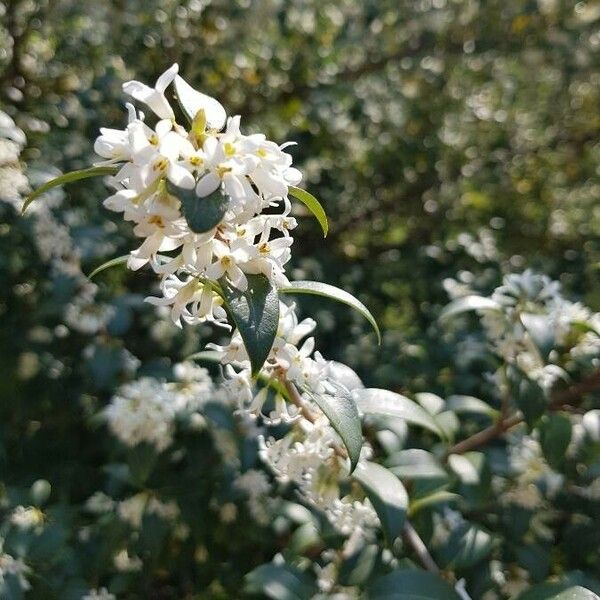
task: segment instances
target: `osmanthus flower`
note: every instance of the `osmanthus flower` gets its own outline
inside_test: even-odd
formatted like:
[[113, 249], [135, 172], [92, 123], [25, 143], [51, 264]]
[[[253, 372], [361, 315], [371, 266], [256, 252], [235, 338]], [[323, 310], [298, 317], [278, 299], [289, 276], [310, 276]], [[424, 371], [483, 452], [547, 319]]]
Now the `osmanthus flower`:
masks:
[[[158, 78], [153, 88], [135, 80], [124, 84], [123, 91], [145, 105], [155, 114], [148, 121], [129, 104], [126, 129], [102, 129], [94, 147], [104, 160], [102, 173], [114, 170], [110, 183], [116, 190], [103, 204], [131, 223], [140, 244], [128, 257], [128, 267], [134, 271], [147, 264], [160, 278], [160, 295], [145, 300], [167, 312], [175, 325], [209, 323], [229, 329], [234, 322], [237, 328], [227, 343], [208, 345], [225, 365], [223, 389], [229, 399], [236, 399], [239, 411], [259, 427], [287, 424], [289, 432], [280, 440], [268, 438], [261, 443], [261, 455], [279, 479], [291, 480], [342, 532], [360, 531], [378, 519], [369, 503], [342, 495], [340, 484], [358, 460], [356, 448], [343, 450], [346, 441], [332, 426], [315, 395], [332, 404], [335, 376], [329, 364], [315, 350], [315, 339], [310, 336], [316, 325], [314, 319], [299, 319], [294, 305], [288, 306], [278, 298], [291, 285], [286, 274], [296, 221], [291, 215], [289, 194], [298, 196], [315, 213], [326, 234], [327, 224], [318, 201], [303, 190], [291, 189], [303, 179], [286, 150], [290, 143], [279, 145], [260, 134], [244, 135], [239, 116], [228, 117], [220, 102], [195, 90], [179, 76], [176, 63]], [[170, 383], [144, 378], [121, 387], [104, 412], [110, 431], [129, 447], [144, 442], [163, 452], [173, 441], [178, 412], [200, 406], [195, 398], [207, 392], [201, 381]], [[257, 325], [243, 320], [260, 313], [268, 324], [258, 352], [248, 341], [249, 330], [258, 338]], [[181, 125], [168, 99], [167, 91], [172, 82], [188, 126]], [[353, 425], [360, 429], [357, 411]]]
[[132, 80], [124, 83], [122, 87], [124, 92], [135, 99], [144, 103], [161, 119], [174, 119], [174, 112], [165, 96], [165, 90], [173, 81], [178, 72], [178, 65], [174, 64], [158, 78], [154, 87], [150, 87], [136, 80]]
[[223, 302], [221, 297], [208, 286], [195, 277], [187, 277], [183, 282], [175, 274], [165, 276], [161, 284], [161, 289], [164, 297], [147, 297], [146, 301], [156, 306], [166, 306], [171, 308], [171, 319], [178, 327], [182, 326], [182, 320], [191, 325], [209, 321], [216, 325], [230, 329], [226, 312], [222, 306]]

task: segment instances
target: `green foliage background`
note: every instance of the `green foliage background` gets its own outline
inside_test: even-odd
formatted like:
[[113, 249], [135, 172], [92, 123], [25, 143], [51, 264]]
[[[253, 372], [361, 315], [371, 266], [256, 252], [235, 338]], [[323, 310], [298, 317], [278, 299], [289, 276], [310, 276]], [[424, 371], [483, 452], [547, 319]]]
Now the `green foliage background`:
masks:
[[[556, 0], [364, 0], [247, 0], [229, 1], [107, 0], [100, 2], [10, 0], [0, 3], [0, 90], [3, 108], [29, 137], [22, 159], [32, 169], [76, 170], [93, 162], [92, 142], [101, 126], [123, 126], [121, 82], [130, 78], [151, 81], [174, 61], [193, 86], [219, 98], [230, 114], [241, 114], [247, 130], [261, 130], [274, 141], [296, 140], [295, 163], [305, 176], [305, 185], [322, 200], [331, 219], [331, 233], [325, 241], [312, 218], [302, 219], [295, 237], [292, 277], [328, 281], [353, 293], [371, 309], [385, 334], [380, 349], [367, 325], [348, 310], [307, 299], [300, 306], [319, 321], [318, 344], [324, 356], [350, 364], [368, 385], [399, 391], [489, 395], [490, 386], [482, 375], [493, 362], [483, 349], [468, 361], [456, 351], [457, 338], [441, 329], [436, 318], [449, 299], [442, 283], [450, 277], [488, 293], [506, 273], [532, 267], [560, 281], [566, 294], [600, 311], [600, 9], [597, 3]], [[48, 553], [37, 558], [47, 569], [34, 597], [76, 597], [83, 585], [106, 583], [105, 561], [111, 550], [101, 540], [121, 539], [119, 531], [99, 531], [97, 545], [81, 555], [72, 536], [75, 507], [97, 490], [117, 452], [114, 440], [85, 424], [126, 376], [124, 348], [140, 358], [143, 373], [168, 377], [172, 364], [199, 349], [211, 334], [207, 329], [172, 332], [159, 342], [149, 337], [154, 313], [141, 302], [154, 280], [115, 269], [100, 276], [101, 295], [123, 315], [92, 341], [78, 333], [50, 341], [47, 334], [62, 323], [62, 308], [75, 291], [73, 282], [58, 276], [36, 255], [31, 224], [2, 204], [0, 234], [0, 480], [10, 503], [27, 502], [28, 487], [41, 478], [53, 483]], [[192, 541], [173, 552], [154, 553], [162, 541], [142, 540], [155, 560], [136, 581], [120, 584], [127, 598], [238, 597], [243, 574], [272, 558], [288, 541], [263, 532], [241, 516], [236, 523], [211, 523], [215, 496], [222, 503], [235, 500], [225, 467], [220, 466], [207, 433], [182, 441], [191, 451], [181, 472], [165, 474], [162, 482], [197, 490], [185, 520], [196, 525], [210, 558], [199, 567]], [[74, 232], [84, 272], [131, 248], [129, 229], [100, 206], [106, 193], [100, 181], [69, 187], [66, 204], [79, 217]], [[575, 569], [598, 570], [598, 527], [578, 533], [562, 552], [531, 546], [505, 549], [503, 560], [542, 569], [534, 580]], [[23, 378], [24, 362], [36, 355], [35, 374]], [[56, 361], [62, 366], [60, 379], [49, 374]], [[172, 564], [160, 563], [159, 556], [171, 556]]]

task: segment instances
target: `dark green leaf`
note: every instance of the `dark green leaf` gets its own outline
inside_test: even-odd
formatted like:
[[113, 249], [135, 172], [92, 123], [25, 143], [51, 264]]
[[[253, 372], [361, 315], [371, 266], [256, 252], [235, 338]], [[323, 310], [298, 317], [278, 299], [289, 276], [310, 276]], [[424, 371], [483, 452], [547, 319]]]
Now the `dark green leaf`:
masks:
[[363, 440], [360, 417], [355, 403], [349, 391], [341, 385], [331, 382], [334, 388], [334, 393], [316, 394], [307, 389], [305, 391], [318, 406], [328, 418], [332, 426], [341, 438], [347, 450], [351, 465], [351, 472], [355, 469], [359, 458]]
[[408, 504], [408, 496], [404, 487], [397, 477], [386, 468], [378, 464], [370, 462], [360, 463], [354, 473], [354, 477], [364, 489], [378, 515], [384, 534], [390, 545], [400, 535], [405, 521]]
[[545, 411], [547, 407], [547, 400], [544, 391], [536, 382], [532, 380], [524, 373], [515, 367], [510, 365], [507, 370], [507, 376], [512, 388], [513, 396], [518, 407], [523, 413], [527, 425], [531, 428]]
[[89, 279], [91, 279], [101, 272], [112, 267], [127, 263], [129, 257], [129, 253], [128, 255], [124, 255], [117, 257], [105, 262], [99, 266], [94, 269], [88, 276]]
[[549, 465], [556, 470], [561, 470], [564, 465], [566, 450], [571, 440], [572, 432], [572, 425], [570, 420], [567, 416], [556, 413], [551, 413], [544, 416], [539, 425], [540, 441], [543, 453]]
[[45, 183], [30, 194], [26, 199], [22, 208], [22, 213], [24, 213], [32, 202], [41, 195], [54, 188], [60, 186], [83, 179], [92, 177], [108, 175], [113, 175], [118, 172], [119, 167], [115, 166], [100, 166], [71, 172], [55, 178]]
[[289, 186], [289, 193], [305, 204], [315, 217], [319, 223], [323, 231], [325, 238], [328, 233], [328, 220], [324, 209], [318, 200], [311, 194], [305, 190], [294, 186]]
[[397, 570], [375, 580], [368, 590], [367, 600], [461, 600], [461, 598], [453, 588], [440, 577], [429, 572], [415, 569]]
[[353, 586], [362, 585], [370, 576], [376, 563], [379, 552], [379, 547], [374, 544], [370, 544], [363, 547], [353, 554], [341, 564], [338, 575], [338, 582], [343, 586]]
[[534, 586], [518, 597], [518, 600], [600, 600], [600, 596], [588, 589], [579, 585], [572, 585], [568, 583], [547, 583]]
[[181, 203], [181, 211], [187, 222], [191, 230], [197, 233], [204, 233], [209, 231], [216, 227], [223, 219], [229, 204], [227, 197], [221, 193], [220, 188], [208, 196], [201, 198], [197, 196], [194, 189], [184, 189], [173, 185], [171, 182], [167, 181], [167, 189], [170, 194], [178, 198]]
[[438, 460], [432, 453], [422, 449], [414, 448], [400, 451], [394, 454], [386, 461], [386, 466], [396, 475], [401, 478], [415, 479], [448, 478], [447, 473]]
[[248, 288], [244, 293], [233, 286], [224, 278], [221, 283], [226, 306], [244, 342], [250, 361], [253, 375], [258, 374], [270, 352], [276, 335], [279, 321], [279, 301], [277, 291], [264, 275], [247, 275], [248, 283]]
[[485, 558], [492, 551], [493, 541], [491, 535], [480, 527], [468, 523], [464, 523], [458, 527], [452, 532], [442, 548], [438, 551], [437, 555], [444, 567], [456, 569], [470, 568]]
[[244, 589], [246, 593], [263, 595], [274, 600], [308, 600], [316, 594], [318, 589], [314, 581], [307, 575], [291, 565], [285, 564], [275, 564], [270, 563], [261, 565], [246, 575]]
[[434, 418], [415, 402], [402, 395], [386, 390], [374, 388], [354, 390], [352, 394], [360, 411], [366, 415], [378, 415], [402, 418], [408, 422], [425, 428], [433, 432], [443, 438], [443, 433]]
[[381, 341], [381, 336], [378, 325], [373, 316], [364, 304], [363, 304], [351, 294], [335, 286], [320, 282], [312, 281], [292, 281], [289, 287], [283, 287], [278, 290], [282, 293], [297, 294], [310, 294], [325, 297], [346, 304], [358, 312], [371, 324], [377, 335], [379, 344]]

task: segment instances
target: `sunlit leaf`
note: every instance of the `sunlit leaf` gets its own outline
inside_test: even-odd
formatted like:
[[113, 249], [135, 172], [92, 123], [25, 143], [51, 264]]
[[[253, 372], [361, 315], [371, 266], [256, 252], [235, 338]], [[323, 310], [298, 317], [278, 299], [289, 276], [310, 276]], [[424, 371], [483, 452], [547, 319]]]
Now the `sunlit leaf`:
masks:
[[109, 175], [113, 175], [118, 172], [119, 167], [113, 166], [98, 166], [76, 171], [69, 172], [53, 179], [45, 183], [30, 194], [26, 199], [22, 208], [22, 213], [24, 213], [32, 202], [41, 195], [56, 187], [71, 183], [80, 180], [93, 177]]
[[305, 205], [313, 214], [319, 223], [323, 231], [325, 237], [327, 236], [329, 227], [327, 217], [324, 209], [318, 200], [311, 194], [305, 190], [294, 186], [289, 186], [289, 193], [305, 204]]
[[360, 411], [366, 415], [377, 415], [395, 417], [401, 418], [412, 424], [420, 426], [431, 431], [437, 435], [443, 438], [443, 433], [432, 415], [426, 412], [420, 405], [406, 397], [396, 393], [386, 390], [374, 388], [354, 390], [352, 394]]
[[363, 441], [360, 417], [354, 400], [350, 392], [342, 385], [332, 383], [335, 392], [317, 394], [308, 389], [304, 390], [319, 407], [327, 417], [345, 445], [351, 465], [351, 472], [355, 469], [359, 459]]
[[89, 280], [93, 278], [98, 274], [103, 271], [119, 265], [126, 264], [128, 260], [130, 255], [128, 254], [117, 257], [105, 262], [94, 269], [88, 276]]
[[354, 473], [354, 477], [361, 484], [370, 500], [378, 516], [386, 538], [390, 544], [400, 535], [404, 524], [408, 505], [408, 494], [397, 476], [381, 465], [369, 461], [358, 465]]
[[501, 310], [501, 306], [492, 299], [480, 296], [472, 295], [461, 297], [453, 301], [444, 308], [440, 316], [440, 320], [446, 320], [464, 312], [473, 311], [497, 311]]
[[349, 306], [358, 312], [371, 324], [377, 335], [378, 342], [381, 343], [381, 336], [379, 328], [375, 319], [366, 306], [357, 299], [351, 294], [341, 289], [329, 284], [313, 281], [292, 281], [289, 287], [283, 287], [278, 290], [282, 293], [291, 294], [308, 294], [320, 296], [335, 300]]

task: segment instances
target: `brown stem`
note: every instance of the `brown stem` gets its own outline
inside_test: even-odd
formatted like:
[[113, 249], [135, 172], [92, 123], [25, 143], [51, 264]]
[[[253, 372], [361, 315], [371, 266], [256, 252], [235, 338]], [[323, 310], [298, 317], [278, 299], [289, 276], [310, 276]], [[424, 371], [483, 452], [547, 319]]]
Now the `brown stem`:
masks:
[[[524, 418], [520, 412], [506, 418], [503, 414], [507, 405], [503, 398], [503, 406], [500, 420], [493, 425], [456, 444], [447, 451], [446, 457], [451, 454], [462, 454], [478, 447], [501, 435], [509, 429], [523, 422]], [[573, 405], [579, 402], [583, 394], [600, 390], [600, 369], [588, 377], [564, 390], [555, 393], [548, 407], [551, 410], [559, 410], [565, 408], [572, 408]]]
[[425, 544], [410, 522], [406, 521], [403, 527], [402, 534], [404, 540], [412, 549], [424, 567], [429, 571], [435, 574], [440, 574], [440, 570], [428, 550]]

